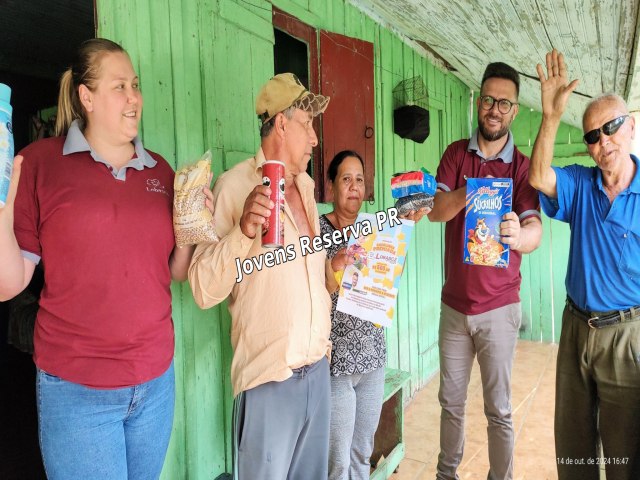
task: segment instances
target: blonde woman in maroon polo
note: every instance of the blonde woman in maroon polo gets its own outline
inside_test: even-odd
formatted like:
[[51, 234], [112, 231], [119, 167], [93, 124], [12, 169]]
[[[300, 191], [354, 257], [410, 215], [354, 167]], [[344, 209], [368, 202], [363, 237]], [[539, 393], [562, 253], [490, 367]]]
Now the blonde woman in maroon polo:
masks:
[[83, 42], [73, 65], [61, 78], [56, 137], [41, 140], [25, 148], [16, 159], [9, 200], [0, 213], [0, 300], [11, 298], [26, 287], [38, 262], [45, 264], [45, 282], [36, 323], [34, 360], [38, 368], [36, 380], [40, 445], [48, 479], [156, 479], [160, 475], [172, 427], [174, 399], [173, 361], [174, 337], [171, 315], [170, 279], [185, 279], [192, 248], [176, 249], [172, 226], [173, 170], [161, 156], [144, 149], [137, 133], [143, 104], [138, 79], [126, 51], [110, 40], [94, 39]]

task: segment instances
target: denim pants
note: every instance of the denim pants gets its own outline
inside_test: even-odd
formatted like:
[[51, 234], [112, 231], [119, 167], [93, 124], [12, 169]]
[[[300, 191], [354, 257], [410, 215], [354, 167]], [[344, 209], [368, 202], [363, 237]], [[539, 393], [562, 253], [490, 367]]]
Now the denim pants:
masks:
[[235, 459], [234, 478], [241, 480], [327, 480], [328, 465], [330, 400], [329, 365], [326, 357], [311, 365], [295, 370], [290, 378], [281, 382], [269, 382], [240, 393], [234, 402], [234, 441]]
[[[565, 306], [557, 360], [555, 418], [555, 439], [558, 476], [559, 480], [599, 480], [601, 467], [604, 463], [607, 480], [640, 480], [640, 316], [627, 318], [625, 322], [597, 329], [592, 328]], [[601, 444], [603, 457], [599, 457]]]
[[462, 459], [464, 443], [464, 421], [467, 392], [473, 361], [476, 356], [479, 364], [483, 391], [484, 409], [488, 424], [489, 480], [509, 480], [513, 478], [513, 459], [514, 437], [511, 410], [511, 373], [521, 316], [520, 302], [475, 315], [464, 315], [442, 303], [439, 333], [440, 375], [439, 401], [442, 408], [440, 428], [440, 453], [438, 459], [436, 479], [441, 480], [459, 479], [456, 471]]
[[173, 362], [168, 370], [159, 377], [142, 384], [131, 387], [115, 389], [95, 389], [69, 382], [38, 369], [36, 383], [40, 446], [46, 473], [49, 480], [70, 480], [81, 479], [104, 480], [155, 480], [160, 476], [166, 453], [172, 428], [174, 407], [174, 371]]
[[385, 379], [384, 366], [364, 374], [351, 374], [335, 376], [331, 376], [331, 413], [329, 455], [329, 480], [368, 480], [370, 475], [370, 457], [373, 451], [375, 434], [379, 421], [383, 402]]

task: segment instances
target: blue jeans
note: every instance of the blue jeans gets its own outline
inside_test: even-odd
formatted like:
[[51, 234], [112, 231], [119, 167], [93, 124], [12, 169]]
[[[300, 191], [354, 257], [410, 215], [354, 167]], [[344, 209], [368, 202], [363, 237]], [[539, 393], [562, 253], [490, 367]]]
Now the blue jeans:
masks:
[[110, 390], [95, 389], [69, 382], [38, 369], [36, 381], [40, 447], [47, 476], [50, 480], [82, 479], [109, 480], [133, 479], [138, 480], [157, 479], [161, 473], [172, 429], [174, 406], [174, 371], [173, 362], [168, 370], [158, 378], [136, 386]]

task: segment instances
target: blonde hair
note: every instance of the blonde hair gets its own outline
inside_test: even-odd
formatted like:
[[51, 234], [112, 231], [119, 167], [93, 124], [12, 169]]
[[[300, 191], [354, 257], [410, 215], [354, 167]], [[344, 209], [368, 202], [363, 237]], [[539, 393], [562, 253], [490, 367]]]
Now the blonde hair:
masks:
[[100, 74], [100, 63], [104, 55], [108, 53], [127, 53], [120, 45], [112, 41], [101, 38], [85, 40], [78, 49], [75, 60], [72, 66], [64, 72], [60, 80], [60, 84], [58, 100], [58, 109], [55, 127], [55, 136], [65, 135], [74, 120], [80, 119], [85, 126], [87, 121], [84, 108], [80, 100], [78, 90], [79, 86], [84, 84], [88, 89], [93, 91]]

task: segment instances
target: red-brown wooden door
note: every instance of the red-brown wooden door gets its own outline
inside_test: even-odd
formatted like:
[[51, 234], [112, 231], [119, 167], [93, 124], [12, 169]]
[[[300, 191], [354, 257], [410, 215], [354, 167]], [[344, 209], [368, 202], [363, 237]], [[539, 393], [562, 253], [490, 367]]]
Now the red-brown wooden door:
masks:
[[[329, 106], [323, 115], [322, 124], [323, 173], [325, 180], [329, 164], [334, 155], [343, 149], [355, 150], [362, 156], [365, 163], [365, 181], [366, 185], [365, 200], [373, 200], [374, 190], [375, 145], [374, 88], [374, 52], [372, 43], [326, 31], [320, 31], [320, 61], [321, 93], [332, 97]], [[322, 201], [329, 202], [333, 200], [325, 181]]]

